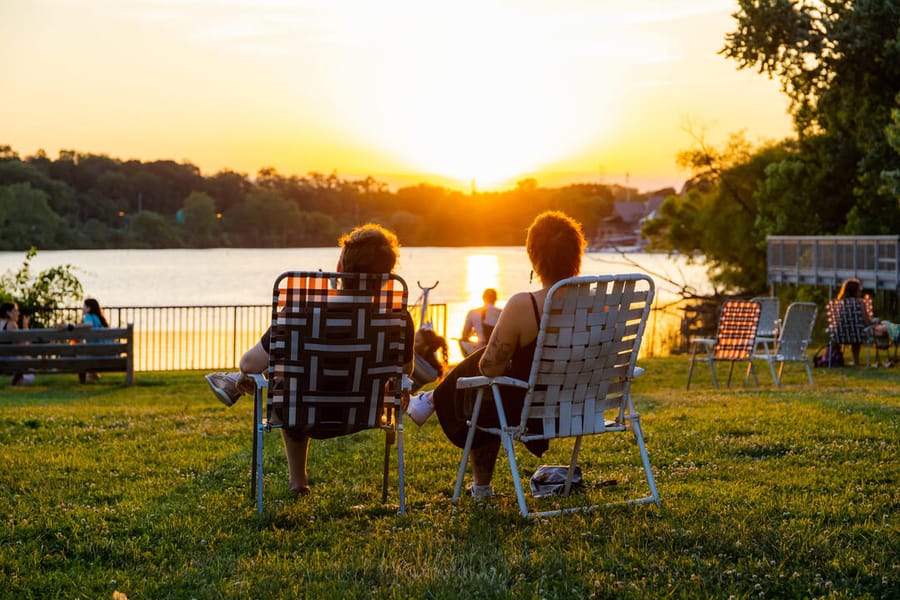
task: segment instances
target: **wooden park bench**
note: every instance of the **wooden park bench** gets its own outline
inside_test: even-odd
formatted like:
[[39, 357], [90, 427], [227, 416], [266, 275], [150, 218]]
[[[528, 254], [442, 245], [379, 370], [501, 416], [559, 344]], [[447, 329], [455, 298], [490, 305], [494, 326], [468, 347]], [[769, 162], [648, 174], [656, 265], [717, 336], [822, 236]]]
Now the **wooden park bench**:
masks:
[[133, 324], [128, 324], [127, 328], [76, 328], [72, 330], [42, 329], [0, 331], [0, 374], [12, 375], [18, 372], [58, 373], [109, 372], [126, 372], [126, 385], [132, 385], [134, 368]]

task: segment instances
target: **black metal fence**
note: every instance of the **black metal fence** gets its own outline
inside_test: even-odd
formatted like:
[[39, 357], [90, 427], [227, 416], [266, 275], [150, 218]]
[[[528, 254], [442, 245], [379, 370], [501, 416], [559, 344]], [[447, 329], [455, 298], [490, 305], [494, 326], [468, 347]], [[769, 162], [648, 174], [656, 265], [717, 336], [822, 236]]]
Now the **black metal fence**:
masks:
[[[271, 322], [271, 305], [210, 305], [206, 306], [126, 307], [106, 306], [103, 311], [111, 327], [123, 327], [130, 323], [134, 325], [135, 371], [195, 370], [236, 370], [241, 354], [255, 344]], [[446, 337], [447, 306], [443, 304], [429, 304], [427, 320], [433, 323], [437, 333]], [[60, 310], [54, 321], [66, 323], [78, 323], [82, 318], [81, 308], [66, 308]], [[419, 306], [410, 309], [414, 322], [419, 323]]]

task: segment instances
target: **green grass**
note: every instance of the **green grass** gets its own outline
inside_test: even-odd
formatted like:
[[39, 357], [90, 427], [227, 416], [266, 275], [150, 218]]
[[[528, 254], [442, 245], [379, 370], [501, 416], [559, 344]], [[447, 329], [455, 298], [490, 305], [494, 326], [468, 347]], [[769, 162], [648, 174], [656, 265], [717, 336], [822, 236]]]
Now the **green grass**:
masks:
[[[494, 485], [500, 495], [483, 508], [464, 498], [456, 515], [449, 503], [460, 451], [447, 442], [434, 419], [421, 429], [409, 424], [406, 435], [409, 514], [397, 516], [395, 483], [388, 504], [380, 503], [380, 431], [313, 443], [310, 464], [312, 495], [297, 499], [289, 495], [279, 434], [266, 437], [266, 512], [260, 520], [248, 493], [252, 407], [246, 398], [227, 410], [210, 394], [199, 372], [138, 373], [134, 388], [122, 387], [122, 377], [110, 374], [94, 385], [78, 386], [75, 376], [41, 376], [31, 388], [0, 387], [0, 598], [111, 598], [116, 590], [131, 598], [411, 598], [525, 597], [530, 598], [811, 598], [895, 598], [900, 596], [900, 545], [898, 535], [898, 443], [900, 423], [900, 369], [816, 369], [816, 386], [810, 390], [796, 366], [789, 370], [785, 389], [775, 390], [762, 372], [762, 388], [713, 391], [708, 369], [698, 368], [690, 392], [685, 392], [686, 357], [642, 360], [647, 372], [633, 388], [663, 506], [627, 506], [531, 521], [519, 517], [506, 462], [499, 463]], [[626, 435], [589, 440], [582, 453], [588, 494], [604, 500], [645, 491], [635, 447]], [[540, 462], [520, 452], [522, 471], [528, 474], [541, 463], [565, 462], [566, 449], [558, 442]], [[603, 479], [617, 479], [616, 487], [599, 487]]]

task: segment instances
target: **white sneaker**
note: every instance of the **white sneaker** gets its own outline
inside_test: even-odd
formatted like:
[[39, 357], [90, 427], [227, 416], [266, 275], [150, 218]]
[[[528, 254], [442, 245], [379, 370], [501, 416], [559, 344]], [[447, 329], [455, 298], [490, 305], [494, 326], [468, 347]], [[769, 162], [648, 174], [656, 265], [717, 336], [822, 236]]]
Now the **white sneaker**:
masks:
[[35, 380], [35, 375], [30, 373], [22, 374], [15, 381], [12, 385], [19, 386], [25, 386], [32, 385]]
[[435, 411], [432, 399], [432, 392], [428, 391], [411, 397], [406, 413], [418, 426], [422, 426]]
[[239, 373], [209, 373], [205, 378], [210, 388], [219, 400], [227, 406], [231, 406], [241, 397], [241, 392], [236, 389]]
[[481, 485], [477, 485], [473, 483], [469, 487], [469, 491], [472, 498], [477, 502], [483, 502], [492, 498], [495, 493], [491, 484]]

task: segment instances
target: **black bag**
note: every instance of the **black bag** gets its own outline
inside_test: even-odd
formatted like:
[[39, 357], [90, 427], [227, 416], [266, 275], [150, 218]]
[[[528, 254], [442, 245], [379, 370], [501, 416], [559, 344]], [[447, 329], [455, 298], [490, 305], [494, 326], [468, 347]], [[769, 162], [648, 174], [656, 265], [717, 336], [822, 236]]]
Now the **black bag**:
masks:
[[841, 347], [838, 345], [827, 345], [815, 352], [813, 359], [813, 365], [818, 368], [839, 367], [844, 367], [844, 359]]

